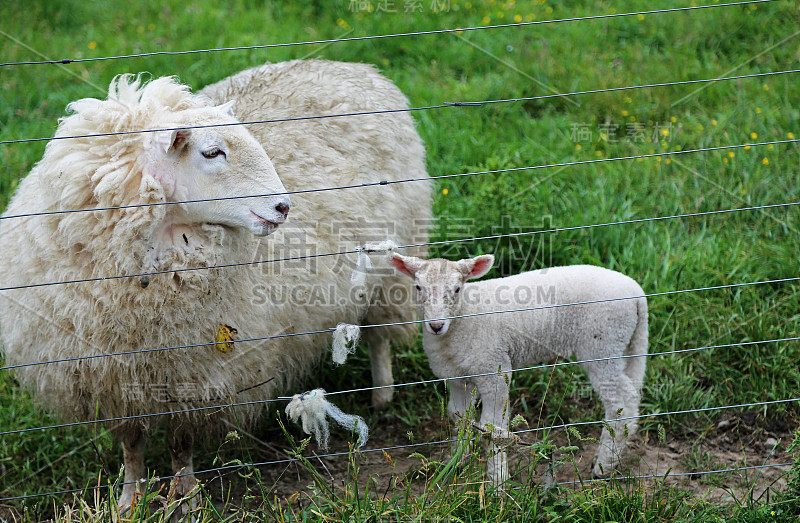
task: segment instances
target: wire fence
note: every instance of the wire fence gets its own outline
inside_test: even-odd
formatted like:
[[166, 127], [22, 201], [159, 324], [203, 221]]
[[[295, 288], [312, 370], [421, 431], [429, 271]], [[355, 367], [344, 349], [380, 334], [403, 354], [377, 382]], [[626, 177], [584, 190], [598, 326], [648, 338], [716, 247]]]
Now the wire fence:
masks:
[[174, 56], [232, 51], [267, 49], [319, 44], [327, 44], [417, 36], [443, 34], [517, 27], [521, 27], [581, 21], [609, 19], [613, 18], [693, 11], [712, 8], [762, 4], [781, 0], [751, 0], [742, 2], [719, 3], [708, 5], [652, 10], [568, 18], [471, 27], [458, 28], [356, 37], [272, 44], [205, 49], [184, 51], [164, 51], [102, 57], [0, 63], [0, 67], [27, 65], [67, 64], [159, 56]]
[[[775, 76], [799, 73], [800, 69], [787, 70], [703, 79], [657, 83], [570, 92], [526, 97], [473, 101], [447, 102], [430, 106], [366, 111], [275, 119], [257, 120], [220, 124], [212, 124], [137, 130], [90, 134], [29, 138], [0, 141], [0, 145], [4, 145], [91, 138], [199, 129], [219, 128], [248, 125], [270, 124], [311, 120], [359, 116], [392, 114], [458, 107], [478, 107], [495, 104], [543, 100], [555, 98], [566, 98], [574, 96], [661, 87], [679, 86]], [[233, 199], [260, 197], [265, 195], [248, 195], [206, 200], [197, 200], [177, 201], [104, 208], [57, 211], [46, 213], [34, 213], [30, 215], [94, 211], [146, 206], [169, 205]], [[300, 191], [296, 192], [274, 193], [269, 195], [282, 194], [296, 194], [310, 191]], [[332, 190], [351, 187], [351, 186], [322, 189], [323, 190]], [[0, 219], [14, 218], [19, 216], [4, 216]]]
[[[160, 56], [172, 56], [204, 53], [384, 39], [602, 19], [641, 15], [669, 13], [774, 2], [779, 0], [754, 0], [708, 5], [507, 24], [324, 40], [170, 52], [166, 51], [102, 57], [40, 61], [0, 63], [0, 67], [49, 64], [63, 64]], [[109, 207], [47, 211], [1, 216], [0, 220], [61, 214], [118, 210], [136, 207], [193, 203], [350, 189], [492, 174], [508, 173], [550, 168], [718, 151], [731, 149], [797, 143], [800, 139], [787, 139], [658, 153], [560, 163], [398, 180], [385, 180], [345, 186], [308, 189], [278, 193]], [[270, 124], [290, 121], [375, 115], [459, 107], [471, 107], [639, 89], [718, 82], [799, 73], [800, 68], [780, 71], [674, 82], [655, 83], [530, 97], [447, 103], [432, 106], [243, 122], [230, 125]], [[397, 248], [430, 246], [525, 236], [676, 219], [681, 219], [778, 208], [794, 208], [800, 201], [710, 211], [660, 216], [497, 235], [402, 245]], [[683, 289], [626, 297], [458, 315], [440, 319], [468, 318], [496, 314], [529, 312], [537, 310], [727, 289], [799, 281], [800, 277], [784, 277], [775, 279]], [[30, 432], [224, 409], [281, 402], [291, 398], [277, 397], [258, 401], [222, 403], [129, 416], [16, 429], [0, 432], [0, 436], [18, 435]], [[559, 424], [514, 431], [518, 435], [619, 421], [651, 419], [734, 409], [742, 409], [800, 402], [800, 397], [775, 400], [661, 412], [603, 420]], [[536, 365], [503, 372], [512, 373], [637, 357], [651, 357], [695, 353], [704, 351], [800, 341], [800, 337], [782, 337], [771, 339], [712, 345], [638, 355], [629, 355]], [[202, 343], [108, 353], [2, 366], [0, 371], [36, 366], [191, 348], [214, 345], [214, 341]], [[93, 282], [169, 274], [176, 272], [167, 270], [150, 272], [0, 287], [0, 291], [20, 290], [46, 286]], [[621, 476], [612, 479], [632, 480], [705, 475], [789, 466], [793, 463], [776, 463], [714, 470], [658, 475]], [[179, 272], [235, 267], [359, 253], [360, 248], [335, 252], [183, 269]], [[214, 125], [159, 129], [152, 129], [74, 136], [63, 136], [0, 141], [1, 145], [188, 129], [219, 126]], [[457, 378], [422, 380], [385, 386], [365, 387], [329, 392], [328, 396], [358, 393], [390, 387], [410, 387], [444, 382], [450, 379], [468, 379], [497, 373], [468, 374]], [[299, 457], [278, 460], [227, 465], [194, 472], [200, 475], [298, 462]], [[105, 489], [107, 485], [94, 485], [84, 488], [0, 498], [0, 503]], [[454, 439], [366, 449], [361, 454], [452, 444]], [[230, 343], [254, 342], [297, 336], [329, 334], [336, 330], [332, 327], [328, 329], [235, 340]], [[366, 325], [360, 328], [377, 328], [421, 323], [431, 319]], [[350, 452], [334, 452], [308, 458], [326, 458], [348, 456]], [[177, 474], [159, 479], [173, 479], [189, 474]], [[563, 482], [560, 486], [578, 482]]]

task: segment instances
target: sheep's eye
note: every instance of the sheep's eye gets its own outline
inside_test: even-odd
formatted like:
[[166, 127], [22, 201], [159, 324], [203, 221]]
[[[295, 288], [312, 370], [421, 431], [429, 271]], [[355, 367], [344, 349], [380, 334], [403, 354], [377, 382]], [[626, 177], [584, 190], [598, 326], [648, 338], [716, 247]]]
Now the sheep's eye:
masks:
[[420, 292], [422, 291], [421, 287], [419, 286], [421, 285], [415, 284], [416, 290]]
[[455, 294], [458, 294], [460, 292], [461, 288], [460, 286], [458, 287], [456, 287], [455, 292]]
[[216, 157], [221, 155], [224, 157], [226, 156], [225, 152], [220, 149], [221, 148], [215, 147], [207, 151], [202, 151], [201, 155], [205, 158], [210, 159], [216, 158]]

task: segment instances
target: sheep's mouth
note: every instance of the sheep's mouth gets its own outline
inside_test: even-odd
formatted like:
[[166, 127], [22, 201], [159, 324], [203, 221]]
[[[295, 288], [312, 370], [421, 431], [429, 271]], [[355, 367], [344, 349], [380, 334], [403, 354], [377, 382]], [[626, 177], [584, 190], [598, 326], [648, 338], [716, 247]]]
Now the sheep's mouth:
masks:
[[259, 221], [260, 222], [266, 226], [272, 228], [277, 228], [284, 221], [276, 222], [270, 221], [254, 212], [254, 211], [250, 210], [251, 214], [253, 214]]

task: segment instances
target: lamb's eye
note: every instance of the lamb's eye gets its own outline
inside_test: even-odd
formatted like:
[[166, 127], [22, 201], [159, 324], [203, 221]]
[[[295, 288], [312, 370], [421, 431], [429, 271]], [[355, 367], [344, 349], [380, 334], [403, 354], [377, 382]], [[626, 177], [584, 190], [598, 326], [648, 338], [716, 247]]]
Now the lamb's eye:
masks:
[[201, 155], [205, 158], [210, 159], [217, 158], [215, 157], [222, 155], [224, 158], [226, 155], [224, 151], [222, 151], [219, 147], [215, 147], [211, 149], [206, 151], [202, 151]]
[[458, 294], [460, 292], [461, 288], [460, 286], [458, 287], [456, 287], [455, 292], [455, 294]]
[[416, 290], [420, 292], [422, 291], [421, 287], [419, 286], [421, 285], [415, 284]]

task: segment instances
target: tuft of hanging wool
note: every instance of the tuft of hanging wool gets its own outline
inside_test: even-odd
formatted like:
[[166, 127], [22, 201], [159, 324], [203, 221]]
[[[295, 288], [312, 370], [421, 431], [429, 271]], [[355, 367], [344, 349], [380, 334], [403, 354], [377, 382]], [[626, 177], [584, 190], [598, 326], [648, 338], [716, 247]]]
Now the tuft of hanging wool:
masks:
[[360, 337], [360, 326], [352, 324], [339, 323], [336, 328], [333, 335], [332, 354], [333, 361], [338, 365], [344, 364], [346, 362], [348, 355], [354, 353]]
[[331, 418], [340, 425], [352, 431], [357, 431], [359, 435], [357, 443], [360, 450], [368, 439], [368, 428], [364, 420], [360, 416], [346, 414], [336, 406], [325, 399], [325, 392], [322, 388], [294, 395], [286, 408], [286, 414], [294, 422], [300, 422], [305, 433], [314, 435], [319, 447], [324, 450], [328, 449], [328, 444], [330, 432], [327, 417]]
[[372, 263], [368, 255], [379, 252], [390, 253], [397, 248], [397, 244], [390, 240], [385, 240], [378, 243], [368, 243], [355, 249], [358, 253], [356, 266], [351, 276], [351, 283], [355, 286], [364, 286], [366, 282], [366, 275], [373, 267]]

